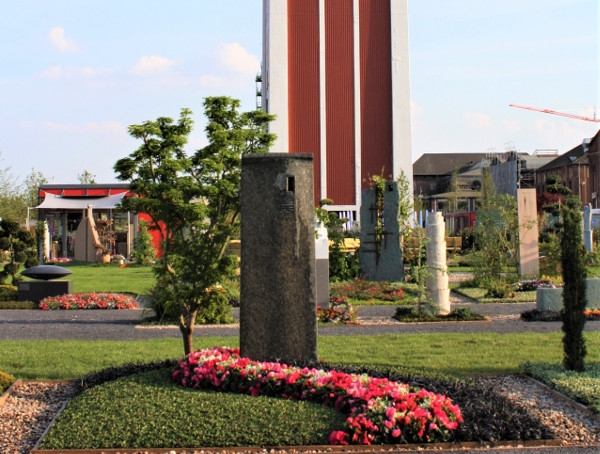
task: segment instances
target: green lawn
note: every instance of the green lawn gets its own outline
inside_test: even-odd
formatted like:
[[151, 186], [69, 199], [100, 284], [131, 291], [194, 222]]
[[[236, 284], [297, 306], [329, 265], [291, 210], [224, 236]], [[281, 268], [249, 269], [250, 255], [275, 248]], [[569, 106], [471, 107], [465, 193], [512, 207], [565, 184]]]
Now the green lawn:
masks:
[[[430, 370], [459, 377], [471, 374], [516, 372], [525, 361], [559, 363], [562, 359], [561, 333], [481, 334], [452, 334], [389, 335], [373, 336], [324, 336], [319, 338], [319, 357], [326, 362], [397, 366]], [[0, 370], [24, 379], [71, 379], [109, 367], [127, 363], [146, 362], [168, 359], [180, 359], [183, 355], [182, 341], [178, 339], [160, 339], [144, 341], [0, 341]], [[238, 346], [239, 338], [196, 337], [194, 345], [196, 349], [217, 346]], [[589, 361], [600, 361], [600, 332], [586, 333]]]
[[536, 291], [514, 292], [512, 297], [500, 298], [486, 297], [487, 289], [472, 287], [466, 287], [452, 286], [452, 290], [463, 295], [482, 303], [511, 303], [532, 302], [536, 302]]
[[127, 266], [121, 269], [118, 265], [100, 266], [93, 263], [79, 262], [64, 263], [63, 267], [68, 269], [73, 272], [65, 279], [73, 279], [74, 292], [108, 292], [142, 294], [148, 294], [153, 286], [155, 279], [151, 266]]

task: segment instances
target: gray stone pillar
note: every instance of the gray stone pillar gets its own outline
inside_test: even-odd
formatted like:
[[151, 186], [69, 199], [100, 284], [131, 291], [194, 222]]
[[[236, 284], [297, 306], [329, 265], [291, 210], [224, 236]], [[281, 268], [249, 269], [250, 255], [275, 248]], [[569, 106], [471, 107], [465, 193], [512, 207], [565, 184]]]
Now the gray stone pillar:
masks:
[[377, 213], [375, 189], [366, 189], [362, 191], [362, 196], [360, 213], [361, 225], [359, 261], [361, 273], [367, 280], [378, 281], [399, 281], [403, 279], [404, 272], [398, 222], [399, 200], [398, 184], [393, 181], [386, 181], [383, 198], [383, 234], [378, 238], [376, 230], [378, 217]]
[[446, 264], [445, 222], [441, 212], [432, 212], [427, 214], [426, 225], [426, 236], [429, 240], [426, 246], [426, 262], [428, 269], [429, 275], [426, 279], [426, 286], [428, 297], [432, 305], [437, 306], [439, 315], [446, 315], [451, 312], [449, 282]]
[[311, 154], [268, 153], [245, 155], [242, 160], [241, 219], [241, 291], [240, 314], [240, 344], [241, 354], [254, 360], [291, 362], [296, 361], [317, 360], [316, 280], [315, 265], [315, 225], [313, 183], [313, 163]]
[[588, 203], [583, 209], [583, 241], [586, 252], [593, 252], [593, 232], [591, 224], [592, 218], [592, 209], [591, 204]]

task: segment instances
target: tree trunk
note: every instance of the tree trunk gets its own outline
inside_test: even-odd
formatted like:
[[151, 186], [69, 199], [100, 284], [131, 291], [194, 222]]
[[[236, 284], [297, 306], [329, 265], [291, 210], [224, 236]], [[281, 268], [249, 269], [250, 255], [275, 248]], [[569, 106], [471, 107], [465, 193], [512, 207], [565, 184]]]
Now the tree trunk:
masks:
[[185, 356], [189, 355], [190, 353], [194, 351], [193, 346], [193, 332], [196, 318], [198, 311], [197, 309], [191, 312], [192, 313], [188, 312], [184, 309], [182, 309], [179, 319], [179, 327], [182, 334], [183, 343]]

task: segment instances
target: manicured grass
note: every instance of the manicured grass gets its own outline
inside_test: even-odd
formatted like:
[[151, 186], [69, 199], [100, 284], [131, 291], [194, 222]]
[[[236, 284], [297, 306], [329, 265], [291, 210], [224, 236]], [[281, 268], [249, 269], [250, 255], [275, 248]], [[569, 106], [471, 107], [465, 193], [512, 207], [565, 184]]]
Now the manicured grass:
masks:
[[539, 363], [532, 363], [528, 362], [523, 365], [523, 371], [528, 374], [562, 393], [587, 406], [595, 413], [600, 413], [600, 362], [590, 362], [586, 361], [586, 369], [583, 373], [579, 373], [571, 371], [566, 371], [561, 364]]
[[61, 265], [73, 272], [66, 279], [73, 279], [74, 292], [108, 292], [142, 294], [148, 294], [154, 285], [155, 279], [151, 266], [128, 266], [121, 268], [117, 265], [99, 266], [93, 263], [79, 262], [74, 261]]
[[[330, 283], [330, 294], [332, 298], [344, 298], [353, 306], [393, 305], [392, 306], [413, 304], [417, 293], [417, 288], [416, 284], [397, 282], [373, 282], [360, 279], [356, 279], [351, 281], [333, 282]], [[401, 295], [397, 294], [400, 290]]]
[[217, 446], [222, 447], [233, 446], [298, 445], [327, 444], [327, 438], [331, 431], [342, 428], [345, 416], [331, 408], [308, 402], [294, 402], [282, 399], [184, 389], [170, 380], [170, 370], [163, 369], [126, 377], [92, 388], [73, 399], [57, 420], [41, 445], [41, 449], [90, 449], [135, 447], [158, 448]]
[[454, 291], [477, 301], [480, 303], [511, 303], [532, 302], [536, 302], [536, 291], [514, 292], [512, 297], [502, 298], [484, 297], [487, 293], [487, 289], [472, 287], [458, 287], [451, 289]]
[[[319, 338], [319, 358], [327, 362], [338, 363], [361, 363], [367, 365], [401, 366], [435, 371], [448, 375], [459, 377], [472, 374], [519, 372], [519, 365], [527, 361], [538, 362], [562, 362], [562, 333], [558, 333], [482, 334], [406, 334], [371, 336], [324, 336]], [[76, 378], [109, 367], [128, 363], [147, 362], [168, 359], [180, 359], [183, 355], [182, 341], [178, 338], [140, 341], [0, 341], [0, 369], [21, 379], [65, 379]], [[197, 337], [194, 342], [195, 349], [217, 346], [238, 347], [239, 338]], [[600, 361], [600, 332], [585, 333], [588, 351], [587, 361]]]

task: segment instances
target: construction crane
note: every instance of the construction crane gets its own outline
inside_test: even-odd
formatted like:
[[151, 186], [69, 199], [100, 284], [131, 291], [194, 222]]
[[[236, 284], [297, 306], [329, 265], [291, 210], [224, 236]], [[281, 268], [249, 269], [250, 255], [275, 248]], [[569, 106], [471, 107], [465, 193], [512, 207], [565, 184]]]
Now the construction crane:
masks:
[[509, 104], [510, 107], [514, 107], [524, 109], [546, 113], [551, 114], [557, 115], [580, 120], [595, 122], [600, 122], [600, 119], [597, 118], [595, 108], [594, 109], [594, 117], [589, 117], [571, 114], [563, 112], [560, 112], [552, 110], [533, 107], [515, 104]]

